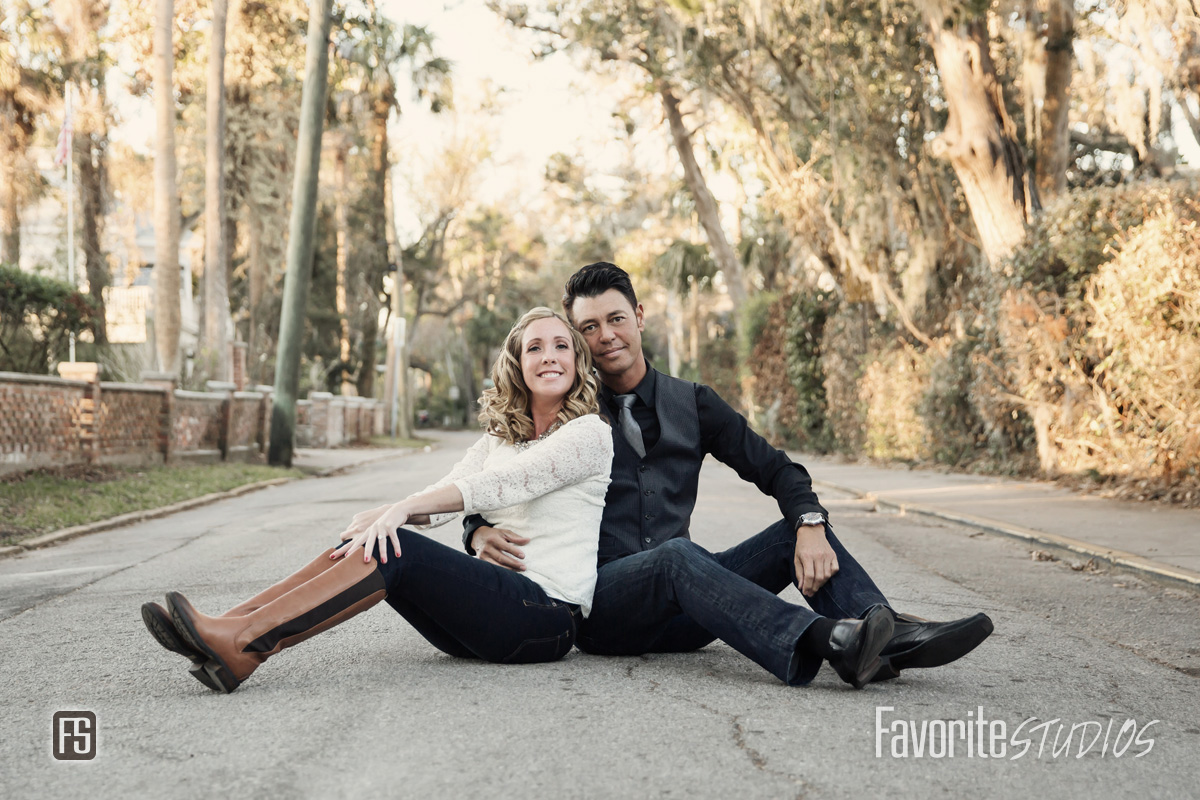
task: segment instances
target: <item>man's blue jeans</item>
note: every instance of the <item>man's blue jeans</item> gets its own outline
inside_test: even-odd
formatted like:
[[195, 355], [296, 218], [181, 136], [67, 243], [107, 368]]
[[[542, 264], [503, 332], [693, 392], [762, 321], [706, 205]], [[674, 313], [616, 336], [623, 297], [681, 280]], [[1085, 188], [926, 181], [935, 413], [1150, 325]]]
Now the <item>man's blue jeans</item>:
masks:
[[387, 587], [386, 602], [404, 617], [425, 639], [442, 651], [456, 657], [477, 658], [499, 663], [528, 663], [554, 661], [565, 655], [574, 643], [578, 618], [573, 606], [548, 596], [538, 584], [521, 574], [472, 557], [403, 527], [397, 531], [401, 554], [397, 559], [389, 543], [387, 563], [378, 563]]
[[576, 644], [586, 652], [604, 655], [636, 655], [649, 652], [685, 652], [698, 649], [719, 638], [790, 685], [806, 685], [817, 673], [822, 659], [796, 650], [801, 635], [818, 615], [837, 619], [859, 617], [873, 605], [888, 602], [864, 570], [826, 526], [827, 538], [837, 555], [839, 570], [812, 598], [806, 598], [813, 610], [784, 601], [776, 595], [796, 579], [794, 565], [796, 533], [785, 519], [734, 547], [714, 555], [687, 539], [675, 538], [651, 550], [621, 558], [601, 566], [591, 614], [581, 625]]

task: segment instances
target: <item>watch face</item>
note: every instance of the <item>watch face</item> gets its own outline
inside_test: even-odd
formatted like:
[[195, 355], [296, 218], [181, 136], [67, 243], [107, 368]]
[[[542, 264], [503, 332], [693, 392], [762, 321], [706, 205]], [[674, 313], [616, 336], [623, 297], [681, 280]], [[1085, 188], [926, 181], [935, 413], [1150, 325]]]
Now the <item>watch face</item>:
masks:
[[824, 524], [826, 520], [825, 516], [818, 512], [809, 512], [802, 515], [801, 520], [801, 525], [813, 525]]

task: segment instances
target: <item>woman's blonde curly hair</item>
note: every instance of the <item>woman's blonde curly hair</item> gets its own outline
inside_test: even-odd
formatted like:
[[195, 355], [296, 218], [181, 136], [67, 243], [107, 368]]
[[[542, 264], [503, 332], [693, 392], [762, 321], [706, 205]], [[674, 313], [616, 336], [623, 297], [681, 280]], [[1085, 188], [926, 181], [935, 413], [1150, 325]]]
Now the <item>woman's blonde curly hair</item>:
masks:
[[486, 432], [499, 437], [511, 445], [535, 439], [535, 428], [530, 411], [530, 394], [522, 375], [521, 360], [522, 337], [527, 327], [534, 321], [553, 317], [563, 322], [571, 337], [575, 359], [575, 377], [556, 418], [561, 424], [585, 415], [599, 412], [596, 383], [592, 373], [592, 355], [582, 335], [572, 327], [562, 315], [546, 307], [536, 307], [524, 314], [511, 329], [491, 372], [493, 386], [484, 391], [480, 400], [481, 409], [479, 419]]

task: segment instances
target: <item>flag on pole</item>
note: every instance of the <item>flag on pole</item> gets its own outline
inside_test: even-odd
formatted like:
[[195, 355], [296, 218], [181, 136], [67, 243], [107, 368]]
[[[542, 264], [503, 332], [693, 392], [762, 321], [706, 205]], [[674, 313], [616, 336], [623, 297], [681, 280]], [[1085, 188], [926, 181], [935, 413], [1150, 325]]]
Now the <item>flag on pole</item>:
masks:
[[73, 111], [70, 98], [66, 98], [64, 118], [58, 139], [54, 160], [55, 166], [60, 166], [65, 163], [71, 152], [71, 144], [73, 137]]

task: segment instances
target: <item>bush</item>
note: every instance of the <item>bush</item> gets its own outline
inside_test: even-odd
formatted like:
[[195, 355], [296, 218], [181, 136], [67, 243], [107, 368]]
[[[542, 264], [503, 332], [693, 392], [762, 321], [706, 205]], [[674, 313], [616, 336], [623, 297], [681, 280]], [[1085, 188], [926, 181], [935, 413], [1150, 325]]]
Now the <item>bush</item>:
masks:
[[835, 448], [836, 441], [827, 413], [828, 404], [825, 383], [825, 373], [821, 358], [824, 330], [830, 315], [836, 311], [838, 303], [837, 296], [830, 292], [816, 291], [797, 295], [788, 311], [785, 332], [785, 351], [788, 381], [794, 392], [795, 414], [794, 427], [800, 446], [810, 451], [829, 452]]
[[1010, 259], [1010, 270], [1017, 285], [1025, 285], [1034, 292], [1048, 292], [1056, 296], [1073, 300], [1082, 297], [1087, 280], [1109, 259], [1112, 250], [1124, 233], [1140, 225], [1159, 207], [1194, 196], [1196, 187], [1187, 183], [1165, 184], [1160, 182], [1131, 187], [1127, 186], [1074, 191], [1065, 195], [1043, 211], [1024, 244]]
[[1047, 473], [1089, 474], [1118, 482], [1121, 491], [1141, 497], [1165, 497], [1193, 504], [1200, 502], [1200, 204], [1178, 192], [1159, 192], [1142, 223], [1113, 237], [1108, 259], [1096, 269], [1074, 297], [1062, 298], [1027, 286], [1009, 291], [1002, 301], [999, 331], [1004, 356], [1014, 369], [1008, 391], [1031, 419], [1042, 469]]
[[78, 335], [92, 331], [97, 310], [91, 298], [68, 283], [43, 276], [24, 272], [15, 267], [0, 264], [0, 371], [47, 374], [55, 362], [65, 357], [70, 334]]
[[925, 420], [919, 413], [929, 380], [929, 364], [925, 355], [910, 345], [904, 344], [898, 348], [876, 355], [866, 366], [859, 385], [860, 401], [865, 413], [864, 453], [872, 457], [916, 462], [928, 458], [929, 434]]

